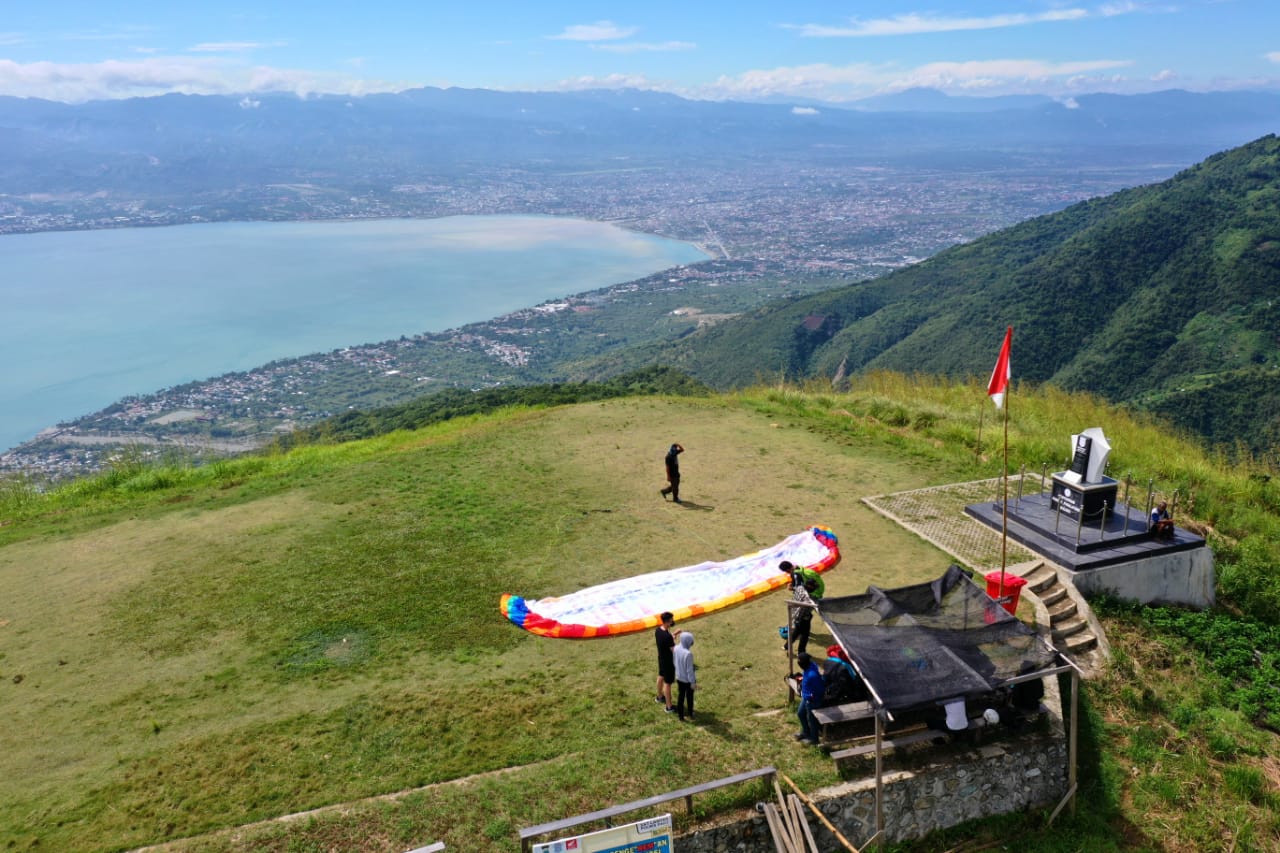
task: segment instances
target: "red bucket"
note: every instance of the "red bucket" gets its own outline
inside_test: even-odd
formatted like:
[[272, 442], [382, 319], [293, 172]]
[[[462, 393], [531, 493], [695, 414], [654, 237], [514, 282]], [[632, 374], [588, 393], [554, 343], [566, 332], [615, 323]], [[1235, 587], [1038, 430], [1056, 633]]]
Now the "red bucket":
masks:
[[1021, 589], [1027, 582], [1024, 578], [1007, 572], [995, 571], [984, 576], [987, 582], [987, 594], [994, 599], [999, 599], [1008, 597], [1008, 601], [1001, 602], [1005, 610], [1011, 614], [1015, 614], [1019, 601]]

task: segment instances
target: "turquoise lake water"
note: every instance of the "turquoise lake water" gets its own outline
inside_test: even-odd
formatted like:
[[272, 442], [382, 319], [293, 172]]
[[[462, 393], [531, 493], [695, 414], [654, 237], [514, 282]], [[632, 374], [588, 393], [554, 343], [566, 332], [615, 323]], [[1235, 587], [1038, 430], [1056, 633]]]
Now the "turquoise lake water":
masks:
[[635, 233], [601, 223], [537, 216], [505, 216], [286, 223], [226, 223], [0, 236], [0, 451], [30, 439], [41, 429], [96, 411], [124, 397], [263, 365], [269, 361], [455, 327], [492, 318], [543, 301], [631, 280], [707, 257], [692, 245]]

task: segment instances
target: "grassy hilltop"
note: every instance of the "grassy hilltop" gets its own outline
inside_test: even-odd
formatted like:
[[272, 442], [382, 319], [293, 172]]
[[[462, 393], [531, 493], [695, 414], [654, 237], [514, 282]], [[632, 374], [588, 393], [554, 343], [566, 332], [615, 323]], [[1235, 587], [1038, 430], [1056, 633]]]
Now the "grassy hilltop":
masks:
[[[840, 535], [843, 561], [827, 578], [829, 595], [934, 577], [950, 558], [863, 506], [864, 496], [999, 474], [996, 420], [986, 410], [982, 448], [975, 447], [984, 392], [972, 384], [876, 373], [841, 395], [784, 387], [705, 396], [624, 396], [551, 406], [526, 403], [341, 444], [317, 444], [195, 468], [129, 466], [40, 495], [17, 481], [0, 484], [0, 747], [0, 850], [106, 851], [173, 841], [171, 851], [400, 851], [443, 839], [451, 850], [517, 851], [517, 828], [772, 763], [809, 789], [837, 781], [829, 758], [794, 744], [781, 681], [786, 665], [774, 629], [784, 618], [783, 598], [775, 595], [683, 625], [697, 635], [699, 726], [681, 726], [652, 703], [653, 645], [648, 634], [596, 641], [552, 641], [525, 634], [499, 616], [498, 594], [553, 595], [619, 577], [750, 552], [818, 522]], [[946, 847], [967, 839], [1024, 839], [1036, 849], [1268, 850], [1280, 847], [1280, 697], [1276, 693], [1280, 489], [1264, 471], [1227, 467], [1176, 436], [1088, 398], [1045, 389], [1012, 397], [1011, 464], [1061, 464], [1073, 431], [1100, 424], [1114, 443], [1113, 470], [1194, 494], [1193, 515], [1219, 553], [1224, 619], [1191, 626], [1177, 612], [1110, 609], [1106, 621], [1118, 658], [1111, 674], [1086, 685], [1081, 809], [1043, 832], [1044, 814], [1016, 816], [957, 831]], [[684, 444], [682, 507], [661, 500], [662, 452], [672, 440]], [[759, 792], [731, 790], [696, 803], [702, 813], [749, 804]], [[1229, 652], [1258, 678], [1226, 667]], [[321, 809], [291, 822], [272, 818]]]

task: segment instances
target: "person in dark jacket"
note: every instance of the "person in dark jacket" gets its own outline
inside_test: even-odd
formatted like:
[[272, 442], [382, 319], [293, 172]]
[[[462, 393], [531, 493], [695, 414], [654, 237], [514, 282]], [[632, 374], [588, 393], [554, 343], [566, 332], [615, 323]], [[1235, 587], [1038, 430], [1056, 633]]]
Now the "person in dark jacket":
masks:
[[802, 673], [800, 688], [801, 701], [797, 713], [802, 729], [794, 737], [801, 742], [816, 745], [819, 741], [819, 727], [812, 710], [821, 706], [825, 692], [825, 684], [820, 670], [817, 665], [807, 653], [802, 653], [797, 656], [797, 663]]
[[665, 457], [666, 476], [668, 485], [659, 491], [664, 497], [670, 493], [674, 502], [680, 503], [679, 493], [680, 477], [678, 455], [685, 450], [679, 443], [672, 443]]

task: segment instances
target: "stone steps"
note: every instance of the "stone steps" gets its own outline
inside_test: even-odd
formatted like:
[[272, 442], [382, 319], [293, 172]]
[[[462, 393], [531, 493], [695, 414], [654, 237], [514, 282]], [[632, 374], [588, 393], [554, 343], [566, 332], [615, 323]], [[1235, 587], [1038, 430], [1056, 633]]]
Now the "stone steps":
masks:
[[1065, 644], [1065, 650], [1069, 656], [1077, 656], [1090, 651], [1098, 647], [1098, 642], [1096, 636], [1091, 632], [1082, 632], [1067, 638]]
[[1088, 630], [1088, 621], [1076, 614], [1071, 617], [1060, 621], [1056, 620], [1051, 623], [1051, 631], [1054, 637], [1060, 639], [1064, 639], [1072, 635]]
[[1078, 607], [1075, 601], [1066, 596], [1064, 589], [1062, 594], [1054, 604], [1056, 606], [1048, 606], [1049, 602], [1045, 602], [1050, 616], [1051, 624], [1057, 624], [1065, 621], [1076, 615], [1079, 611]]
[[1069, 596], [1064, 585], [1058, 583], [1039, 596], [1043, 604], [1050, 609], [1057, 605]]
[[1066, 587], [1052, 566], [1042, 562], [1023, 575], [1027, 583], [1026, 589], [1039, 598], [1049, 614], [1050, 634], [1056, 646], [1070, 656], [1082, 655], [1098, 647], [1098, 640], [1076, 601], [1070, 596]]
[[1028, 584], [1028, 588], [1037, 592], [1053, 584], [1057, 578], [1056, 572], [1042, 561], [1023, 575]]

